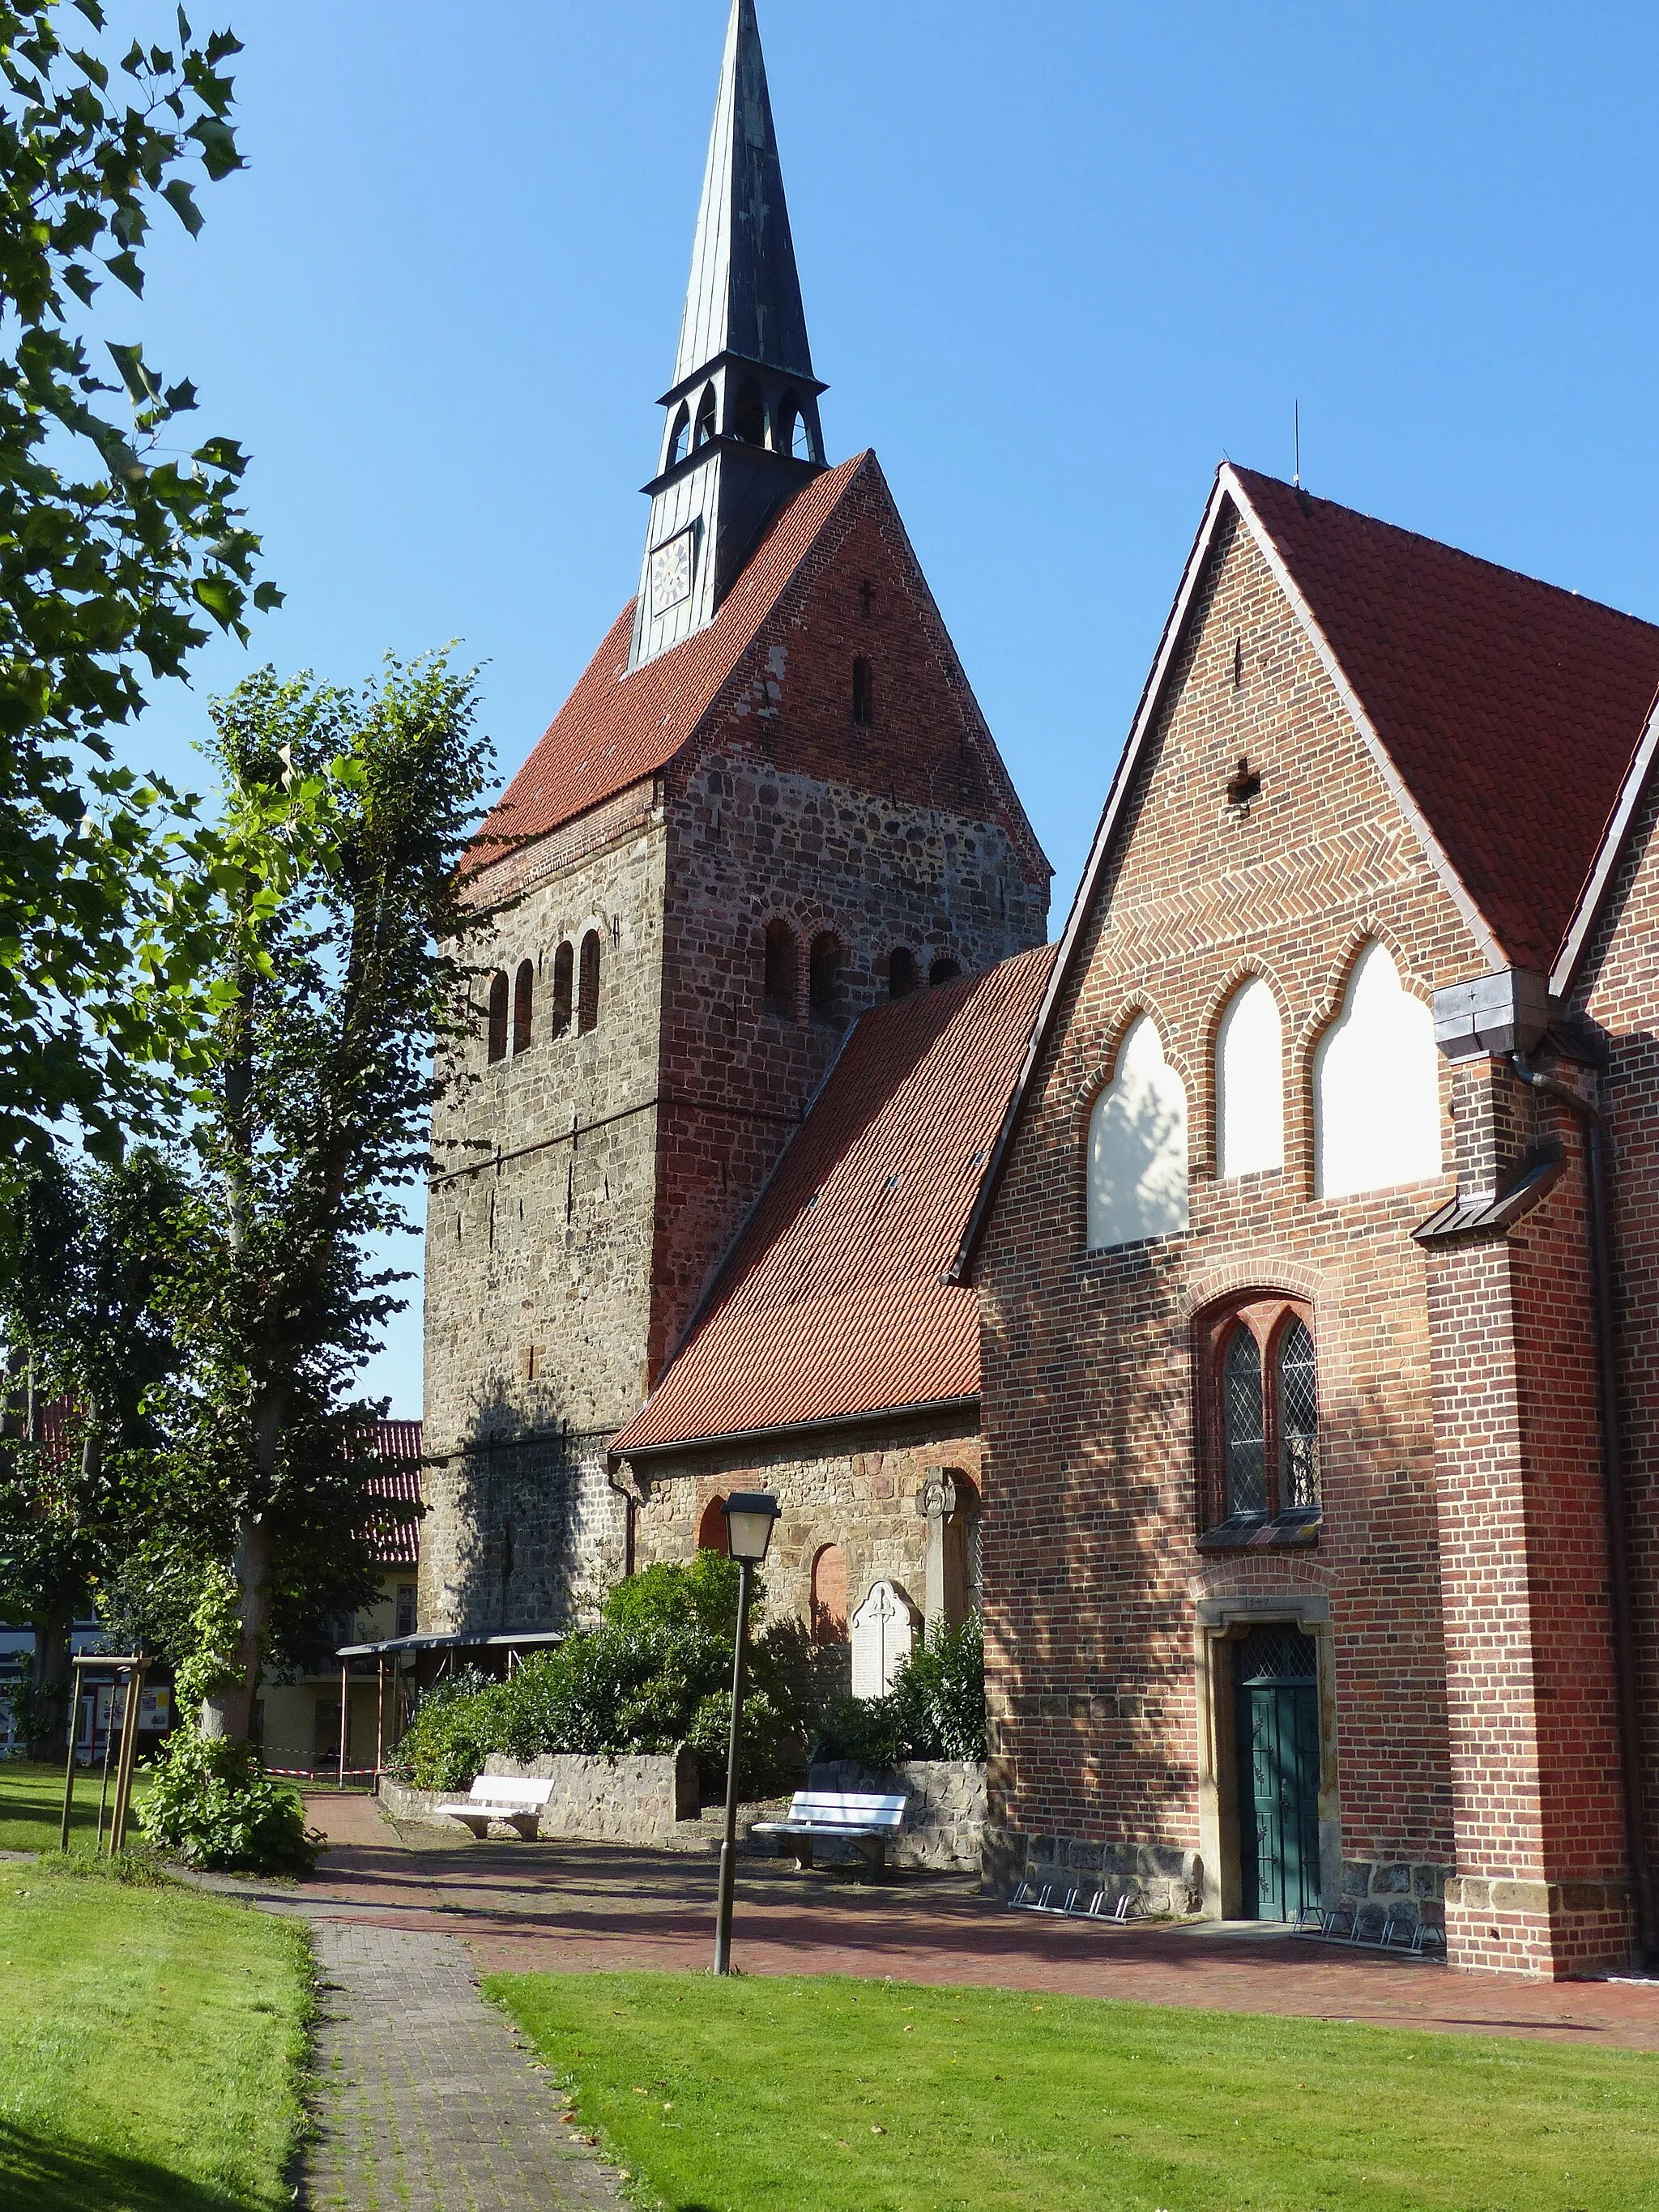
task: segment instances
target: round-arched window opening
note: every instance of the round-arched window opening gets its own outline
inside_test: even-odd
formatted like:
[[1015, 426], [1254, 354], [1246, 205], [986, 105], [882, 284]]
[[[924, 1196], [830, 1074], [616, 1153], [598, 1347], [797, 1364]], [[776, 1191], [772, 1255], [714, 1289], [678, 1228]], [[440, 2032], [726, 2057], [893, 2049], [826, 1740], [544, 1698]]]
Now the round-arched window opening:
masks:
[[752, 378], [744, 379], [738, 392], [732, 415], [732, 434], [742, 441], [754, 446], [763, 446], [765, 442], [765, 413], [763, 398], [758, 381]]
[[508, 1050], [510, 985], [505, 970], [494, 973], [489, 984], [488, 1012], [488, 1060], [492, 1065], [505, 1060]]
[[696, 418], [693, 449], [702, 447], [715, 437], [717, 428], [717, 403], [714, 387], [711, 383], [706, 389], [700, 403]]
[[907, 947], [894, 947], [890, 954], [888, 967], [889, 995], [890, 1000], [896, 1000], [910, 995], [917, 988], [918, 972], [915, 956]]
[[670, 445], [668, 465], [671, 468], [678, 465], [686, 458], [690, 449], [691, 425], [689, 406], [683, 402], [675, 418]]
[[698, 1552], [713, 1552], [723, 1557], [728, 1556], [728, 1533], [726, 1515], [726, 1499], [716, 1496], [706, 1507], [700, 1519], [697, 1535]]
[[533, 1035], [534, 967], [527, 958], [520, 963], [515, 978], [513, 1014], [513, 1049], [514, 1057], [530, 1049]]
[[793, 932], [783, 920], [775, 920], [767, 925], [764, 943], [763, 995], [766, 1012], [781, 1019], [794, 1021], [797, 1011], [796, 941]]
[[931, 987], [935, 988], [959, 979], [963, 972], [960, 963], [952, 957], [946, 956], [934, 960], [930, 966], [928, 981]]
[[823, 932], [812, 941], [809, 955], [810, 1008], [812, 1021], [822, 1025], [836, 1025], [840, 1018], [842, 951], [835, 935]]

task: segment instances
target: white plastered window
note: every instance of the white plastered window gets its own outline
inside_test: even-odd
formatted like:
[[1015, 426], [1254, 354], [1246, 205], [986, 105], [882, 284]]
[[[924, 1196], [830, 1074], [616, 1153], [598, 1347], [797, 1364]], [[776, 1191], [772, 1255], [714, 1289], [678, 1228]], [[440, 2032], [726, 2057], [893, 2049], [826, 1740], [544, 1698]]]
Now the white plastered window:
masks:
[[1246, 981], [1228, 1002], [1217, 1031], [1215, 1054], [1218, 1175], [1223, 1178], [1282, 1169], [1284, 1158], [1284, 1098], [1282, 1023], [1275, 994], [1260, 976]]
[[1133, 1022], [1119, 1049], [1113, 1082], [1097, 1097], [1091, 1117], [1088, 1146], [1087, 1234], [1089, 1249], [1098, 1250], [1186, 1231], [1188, 1219], [1187, 1097], [1179, 1073], [1167, 1062], [1157, 1025], [1144, 1014]]
[[1387, 947], [1374, 939], [1364, 948], [1351, 976], [1340, 1012], [1322, 1039], [1315, 1056], [1313, 1075], [1316, 1191], [1326, 1198], [1431, 1179], [1442, 1173], [1438, 1063], [1431, 1009], [1405, 989]]

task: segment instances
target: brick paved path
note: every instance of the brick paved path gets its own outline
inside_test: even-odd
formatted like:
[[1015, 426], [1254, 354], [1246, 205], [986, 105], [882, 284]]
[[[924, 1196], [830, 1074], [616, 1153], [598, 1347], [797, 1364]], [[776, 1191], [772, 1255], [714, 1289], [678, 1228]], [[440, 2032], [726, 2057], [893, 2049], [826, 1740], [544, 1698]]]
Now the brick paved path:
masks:
[[454, 1936], [322, 1918], [314, 1926], [322, 1988], [313, 2112], [318, 2130], [307, 2158], [305, 2202], [316, 2212], [538, 2212], [544, 2207], [619, 2207], [616, 2172], [599, 2164], [580, 2137], [559, 2120], [562, 2105], [501, 2014], [480, 1997], [467, 1948]]
[[[899, 1875], [883, 1884], [850, 1884], [826, 1869], [804, 1878], [762, 1859], [741, 1863], [732, 1958], [744, 1972], [885, 1976], [936, 1985], [977, 1984], [1212, 2008], [1361, 2021], [1400, 2027], [1549, 2038], [1595, 2046], [1659, 2050], [1659, 1984], [1534, 1983], [1291, 1939], [1257, 1923], [1231, 1927], [1081, 1924], [1013, 1913], [953, 1877]], [[489, 1844], [410, 1828], [408, 1846], [367, 1797], [309, 1799], [308, 1816], [330, 1833], [333, 1846], [301, 1894], [307, 1915], [460, 1936], [480, 1971], [706, 1970], [711, 1961], [714, 1860], [601, 1845]]]

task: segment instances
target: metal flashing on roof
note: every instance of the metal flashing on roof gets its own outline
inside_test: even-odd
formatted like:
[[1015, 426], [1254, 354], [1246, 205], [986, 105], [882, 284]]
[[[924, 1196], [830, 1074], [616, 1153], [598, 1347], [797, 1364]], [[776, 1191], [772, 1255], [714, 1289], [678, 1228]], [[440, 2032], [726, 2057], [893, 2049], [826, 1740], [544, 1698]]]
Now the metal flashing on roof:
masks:
[[1546, 1198], [1565, 1170], [1565, 1158], [1559, 1146], [1540, 1150], [1529, 1158], [1517, 1180], [1502, 1194], [1488, 1192], [1458, 1192], [1411, 1232], [1416, 1242], [1427, 1246], [1465, 1236], [1503, 1234]]

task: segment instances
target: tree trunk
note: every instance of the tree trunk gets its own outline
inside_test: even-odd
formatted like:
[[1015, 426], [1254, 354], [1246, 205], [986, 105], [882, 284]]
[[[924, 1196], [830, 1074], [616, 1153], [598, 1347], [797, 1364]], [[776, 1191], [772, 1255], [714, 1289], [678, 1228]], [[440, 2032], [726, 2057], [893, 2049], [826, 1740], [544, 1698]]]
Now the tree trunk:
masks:
[[205, 1737], [232, 1737], [246, 1741], [251, 1733], [253, 1702], [259, 1680], [270, 1607], [269, 1581], [272, 1549], [267, 1522], [246, 1518], [240, 1526], [233, 1570], [240, 1588], [240, 1635], [234, 1657], [236, 1680], [204, 1700], [199, 1715], [200, 1733]]
[[73, 1726], [74, 1715], [70, 1711], [72, 1691], [71, 1643], [75, 1609], [74, 1598], [58, 1595], [43, 1605], [33, 1623], [35, 1645], [32, 1676], [31, 1758], [54, 1762], [65, 1758], [68, 1747], [67, 1728]]

